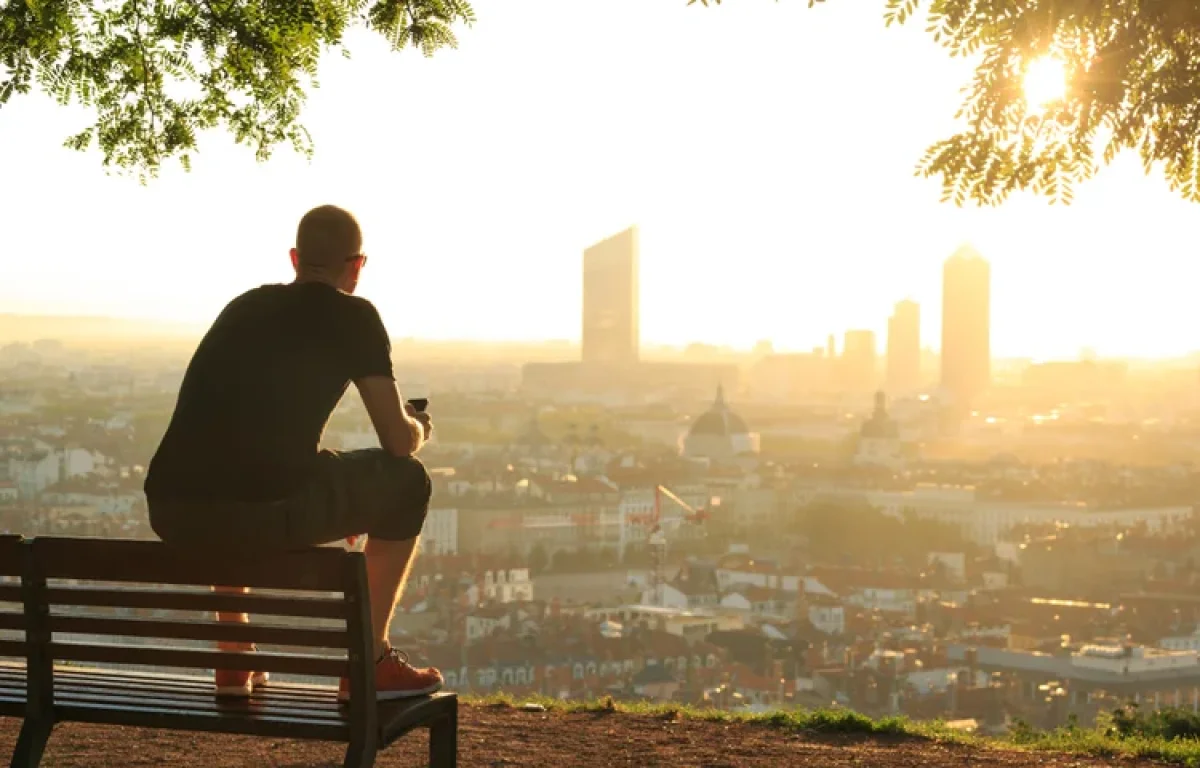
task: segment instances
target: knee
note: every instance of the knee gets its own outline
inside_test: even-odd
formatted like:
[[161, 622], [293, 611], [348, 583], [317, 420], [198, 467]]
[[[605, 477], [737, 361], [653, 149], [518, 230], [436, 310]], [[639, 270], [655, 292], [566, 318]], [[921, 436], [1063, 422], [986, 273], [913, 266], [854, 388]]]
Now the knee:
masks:
[[426, 506], [432, 498], [433, 489], [431, 476], [423, 464], [417, 460], [416, 463], [418, 468], [416, 478], [418, 486], [420, 490], [419, 494]]
[[406, 508], [420, 510], [423, 515], [429, 504], [432, 496], [432, 481], [427, 469], [421, 461], [414, 457], [395, 458], [392, 466], [392, 470], [402, 490]]
[[421, 461], [414, 457], [408, 457], [405, 471], [407, 480], [413, 490], [414, 496], [428, 503], [432, 496], [432, 482], [429, 472]]
[[388, 491], [386, 504], [379, 508], [374, 529], [366, 532], [384, 540], [407, 540], [417, 537], [421, 531], [428, 513], [432, 492], [432, 483], [426, 468], [419, 460], [409, 457], [397, 458], [388, 463]]

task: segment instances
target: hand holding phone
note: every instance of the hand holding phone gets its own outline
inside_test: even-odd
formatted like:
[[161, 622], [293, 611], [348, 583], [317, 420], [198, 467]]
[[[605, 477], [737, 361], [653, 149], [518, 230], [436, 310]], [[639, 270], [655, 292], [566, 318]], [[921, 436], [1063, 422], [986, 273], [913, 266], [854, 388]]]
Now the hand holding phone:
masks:
[[411, 405], [414, 411], [422, 413], [425, 412], [428, 406], [429, 398], [414, 398], [407, 401], [409, 405]]

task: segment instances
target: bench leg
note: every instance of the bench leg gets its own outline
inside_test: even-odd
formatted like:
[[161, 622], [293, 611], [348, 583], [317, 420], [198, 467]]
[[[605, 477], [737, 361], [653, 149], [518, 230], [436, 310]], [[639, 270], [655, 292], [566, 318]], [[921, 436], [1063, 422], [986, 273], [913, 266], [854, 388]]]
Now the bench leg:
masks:
[[457, 712], [455, 711], [430, 726], [429, 744], [431, 768], [457, 768]]
[[372, 739], [356, 740], [352, 739], [346, 753], [344, 764], [344, 768], [373, 768], [378, 748], [376, 741]]
[[37, 768], [40, 763], [54, 724], [47, 720], [28, 718], [27, 716], [22, 726], [13, 755], [11, 764], [12, 768]]

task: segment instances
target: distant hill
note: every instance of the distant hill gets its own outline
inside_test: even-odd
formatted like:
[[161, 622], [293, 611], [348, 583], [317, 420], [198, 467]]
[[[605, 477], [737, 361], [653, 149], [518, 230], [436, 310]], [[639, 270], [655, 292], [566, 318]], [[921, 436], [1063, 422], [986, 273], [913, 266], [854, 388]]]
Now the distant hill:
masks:
[[78, 340], [155, 339], [179, 339], [200, 337], [204, 329], [192, 324], [141, 319], [107, 317], [0, 314], [0, 343], [29, 342], [42, 339]]

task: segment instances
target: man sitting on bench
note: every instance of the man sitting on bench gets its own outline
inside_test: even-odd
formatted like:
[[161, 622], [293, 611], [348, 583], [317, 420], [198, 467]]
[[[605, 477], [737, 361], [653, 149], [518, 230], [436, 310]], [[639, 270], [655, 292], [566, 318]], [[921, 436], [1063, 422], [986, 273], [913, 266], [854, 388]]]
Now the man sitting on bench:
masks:
[[[226, 306], [200, 343], [186, 371], [171, 422], [149, 467], [145, 487], [152, 527], [165, 543], [202, 549], [217, 558], [310, 547], [367, 534], [366, 557], [376, 655], [376, 687], [380, 700], [427, 695], [442, 688], [442, 675], [435, 669], [412, 668], [405, 654], [389, 647], [388, 626], [411, 564], [431, 495], [431, 479], [415, 455], [432, 431], [430, 418], [403, 401], [394, 381], [389, 337], [376, 309], [368, 300], [352, 296], [365, 263], [360, 226], [347, 210], [323, 205], [302, 216], [291, 255], [295, 282], [261, 286], [239, 296]], [[383, 448], [334, 453], [318, 448], [326, 423], [352, 381], [356, 385]], [[264, 673], [216, 670], [217, 695], [247, 696], [267, 679]], [[219, 620], [247, 621], [245, 614], [220, 614]], [[222, 645], [222, 650], [254, 651], [253, 646]], [[342, 680], [339, 698], [348, 699], [348, 680]], [[417, 289], [400, 283], [400, 294]]]

